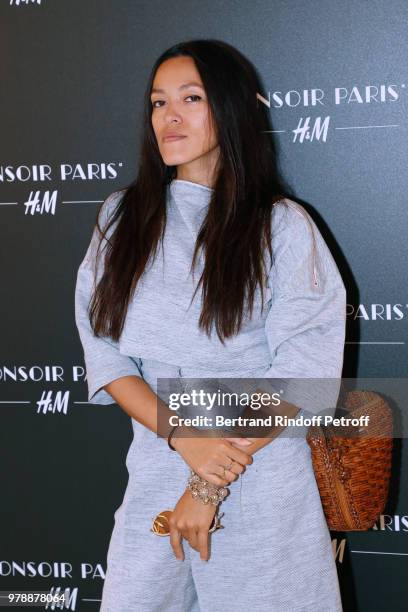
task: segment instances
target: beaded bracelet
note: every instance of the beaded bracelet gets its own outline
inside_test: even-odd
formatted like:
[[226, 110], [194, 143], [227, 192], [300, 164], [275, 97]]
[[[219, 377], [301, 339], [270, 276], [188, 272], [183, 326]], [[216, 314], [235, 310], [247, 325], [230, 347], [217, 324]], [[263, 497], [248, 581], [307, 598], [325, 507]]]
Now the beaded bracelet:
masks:
[[188, 480], [187, 489], [191, 490], [192, 498], [199, 499], [205, 504], [211, 503], [216, 506], [226, 497], [228, 490], [226, 487], [218, 487], [201, 478], [201, 477], [192, 470], [189, 470], [191, 474]]

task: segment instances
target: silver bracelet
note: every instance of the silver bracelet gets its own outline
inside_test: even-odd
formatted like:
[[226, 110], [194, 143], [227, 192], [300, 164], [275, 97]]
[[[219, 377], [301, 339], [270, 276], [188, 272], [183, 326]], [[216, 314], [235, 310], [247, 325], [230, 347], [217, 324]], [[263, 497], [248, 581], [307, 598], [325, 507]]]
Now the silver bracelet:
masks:
[[211, 503], [216, 506], [225, 498], [228, 493], [228, 489], [225, 487], [218, 487], [201, 478], [201, 477], [192, 470], [190, 470], [191, 475], [188, 479], [187, 489], [191, 490], [192, 498], [199, 499], [205, 504]]

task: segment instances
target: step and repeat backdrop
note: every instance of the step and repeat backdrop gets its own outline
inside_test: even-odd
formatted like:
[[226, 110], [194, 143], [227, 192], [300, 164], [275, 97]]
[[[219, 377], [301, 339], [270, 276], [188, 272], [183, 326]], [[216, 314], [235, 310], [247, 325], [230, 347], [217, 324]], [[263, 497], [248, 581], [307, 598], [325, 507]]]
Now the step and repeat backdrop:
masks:
[[[343, 377], [406, 379], [408, 371], [407, 328], [407, 185], [408, 123], [407, 109], [408, 7], [405, 1], [297, 0], [164, 1], [160, 0], [0, 0], [0, 75], [1, 79], [0, 208], [2, 267], [0, 400], [1, 420], [1, 468], [0, 591], [52, 590], [65, 595], [65, 609], [91, 612], [99, 610], [114, 511], [120, 506], [127, 481], [125, 458], [132, 436], [130, 418], [116, 405], [88, 405], [83, 354], [74, 319], [74, 292], [77, 270], [87, 248], [100, 205], [110, 193], [128, 184], [136, 174], [143, 91], [152, 65], [160, 53], [177, 42], [195, 38], [217, 38], [233, 44], [256, 65], [264, 86], [258, 93], [260, 103], [268, 107], [283, 174], [296, 199], [310, 211], [333, 252], [348, 290], [347, 334]], [[331, 533], [345, 611], [408, 610], [407, 572], [408, 568], [408, 454], [404, 438], [395, 443], [394, 471], [389, 501], [378, 522], [368, 532]]]

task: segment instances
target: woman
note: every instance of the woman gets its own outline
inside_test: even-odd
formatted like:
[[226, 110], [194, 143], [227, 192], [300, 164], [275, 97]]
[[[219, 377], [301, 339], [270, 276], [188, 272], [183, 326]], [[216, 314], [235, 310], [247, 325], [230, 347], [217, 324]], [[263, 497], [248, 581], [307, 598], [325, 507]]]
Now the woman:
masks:
[[[146, 91], [144, 128], [138, 177], [125, 191], [113, 193], [101, 206], [100, 224], [104, 237], [97, 228], [78, 272], [76, 291], [76, 320], [84, 351], [90, 403], [118, 403], [132, 418], [134, 437], [126, 459], [129, 479], [123, 502], [117, 511], [107, 558], [107, 570], [100, 611], [105, 612], [202, 611], [231, 609], [270, 612], [318, 611], [337, 612], [342, 610], [335, 562], [305, 436], [286, 434], [243, 438], [235, 428], [224, 437], [199, 436], [197, 427], [169, 428], [166, 383], [195, 379], [262, 379], [264, 390], [268, 379], [341, 379], [345, 329], [346, 291], [337, 267], [318, 229], [303, 207], [284, 195], [277, 176], [276, 161], [265, 112], [257, 106], [256, 94], [261, 88], [254, 69], [237, 50], [218, 40], [199, 40], [176, 45], [164, 53], [154, 65]], [[225, 500], [206, 504], [186, 487], [191, 470], [217, 488], [229, 490]], [[316, 411], [316, 396], [307, 404], [289, 383], [290, 415]], [[163, 510], [170, 508], [169, 537], [158, 537], [152, 528], [152, 520]], [[223, 512], [223, 529], [214, 529], [220, 506]]]

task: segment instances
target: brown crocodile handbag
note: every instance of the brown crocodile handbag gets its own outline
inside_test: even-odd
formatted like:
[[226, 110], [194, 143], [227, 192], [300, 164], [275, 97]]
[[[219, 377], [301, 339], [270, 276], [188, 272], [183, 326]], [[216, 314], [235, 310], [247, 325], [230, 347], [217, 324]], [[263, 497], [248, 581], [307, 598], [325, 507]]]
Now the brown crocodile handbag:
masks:
[[327, 523], [330, 530], [341, 531], [361, 531], [369, 529], [377, 521], [385, 506], [387, 500], [391, 471], [393, 439], [392, 434], [393, 430], [392, 413], [388, 403], [378, 394], [371, 391], [354, 390], [347, 393], [344, 405], [348, 418], [358, 418], [362, 416], [369, 416], [368, 425], [358, 429], [354, 426], [310, 426], [306, 438], [310, 447], [314, 471]]

